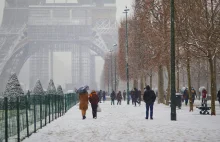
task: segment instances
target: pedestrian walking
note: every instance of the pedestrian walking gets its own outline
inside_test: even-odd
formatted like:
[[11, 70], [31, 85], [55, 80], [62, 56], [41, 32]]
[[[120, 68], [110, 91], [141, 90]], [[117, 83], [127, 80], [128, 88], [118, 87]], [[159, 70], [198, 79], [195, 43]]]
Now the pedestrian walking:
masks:
[[139, 89], [138, 93], [138, 97], [139, 105], [141, 105], [141, 90]]
[[99, 102], [102, 103], [101, 101], [102, 99], [102, 90], [101, 90], [98, 92]]
[[149, 108], [150, 110], [150, 119], [154, 120], [153, 119], [153, 109], [154, 103], [156, 99], [156, 96], [153, 90], [152, 91], [149, 85], [147, 86], [146, 87], [146, 91], [144, 93], [143, 99], [146, 104], [146, 115], [145, 119], [148, 119], [149, 113]]
[[126, 99], [126, 93], [124, 89], [123, 96], [124, 102]]
[[97, 117], [97, 110], [99, 99], [99, 98], [96, 92], [93, 90], [89, 96], [89, 102], [91, 103], [92, 111], [93, 119], [96, 119]]
[[111, 96], [111, 105], [114, 105], [114, 101], [116, 97], [116, 95], [114, 91], [112, 91]]
[[192, 87], [191, 91], [192, 97], [192, 102], [194, 105], [194, 101], [196, 96], [196, 92], [194, 88]]
[[217, 95], [219, 103], [220, 106], [220, 88]]
[[118, 104], [121, 105], [122, 95], [121, 96], [121, 91], [119, 91], [117, 95], [117, 106]]
[[206, 89], [203, 89], [202, 92], [202, 104], [205, 103], [206, 97], [207, 99], [207, 93]]
[[103, 100], [104, 103], [106, 99], [106, 92], [104, 90], [102, 94]]
[[82, 118], [85, 119], [86, 119], [86, 112], [88, 108], [88, 91], [87, 93], [88, 87], [84, 87], [86, 88], [82, 90], [84, 91], [79, 92], [79, 109], [81, 110], [82, 114]]
[[131, 90], [131, 93], [132, 105], [134, 104], [134, 99], [135, 101], [134, 97], [135, 99], [134, 95], [135, 97], [134, 92], [134, 90]]
[[189, 95], [188, 88], [186, 88], [183, 95], [185, 102], [186, 107], [188, 104]]
[[141, 104], [139, 102], [138, 99], [139, 93], [137, 89], [138, 88], [134, 88], [134, 94], [133, 98], [134, 96], [133, 100], [134, 98], [134, 103], [136, 107], [136, 103], [139, 103], [139, 105]]

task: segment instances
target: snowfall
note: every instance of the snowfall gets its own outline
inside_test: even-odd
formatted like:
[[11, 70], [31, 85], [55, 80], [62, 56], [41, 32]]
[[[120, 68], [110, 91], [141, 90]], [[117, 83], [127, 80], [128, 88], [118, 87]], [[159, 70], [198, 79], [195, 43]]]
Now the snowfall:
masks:
[[217, 101], [216, 104], [216, 116], [206, 115], [200, 115], [199, 110], [195, 107], [201, 103], [196, 101], [194, 108], [194, 112], [189, 112], [189, 107], [184, 105], [183, 105], [181, 109], [177, 109], [177, 121], [170, 121], [170, 107], [160, 104], [154, 104], [154, 120], [145, 120], [145, 104], [143, 103], [139, 106], [135, 107], [132, 105], [128, 105], [123, 100], [122, 105], [111, 105], [109, 101], [104, 102], [106, 103], [99, 103], [102, 111], [97, 113], [98, 118], [93, 120], [90, 106], [87, 112], [87, 118], [84, 120], [82, 120], [81, 112], [78, 105], [75, 106], [68, 111], [63, 117], [59, 118], [53, 122], [24, 140], [24, 142], [192, 142], [220, 142], [220, 108]]

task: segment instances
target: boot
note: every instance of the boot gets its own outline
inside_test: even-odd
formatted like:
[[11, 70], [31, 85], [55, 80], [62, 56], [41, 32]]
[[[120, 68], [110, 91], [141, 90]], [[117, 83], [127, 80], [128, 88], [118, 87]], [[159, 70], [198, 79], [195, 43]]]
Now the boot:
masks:
[[86, 116], [83, 116], [83, 120], [86, 119]]

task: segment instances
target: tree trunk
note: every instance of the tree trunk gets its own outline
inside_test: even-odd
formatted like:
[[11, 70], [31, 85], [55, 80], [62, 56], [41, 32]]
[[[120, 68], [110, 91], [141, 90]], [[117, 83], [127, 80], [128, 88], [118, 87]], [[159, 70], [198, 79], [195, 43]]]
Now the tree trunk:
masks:
[[170, 88], [171, 86], [170, 80], [171, 82], [170, 78], [171, 80], [171, 72], [169, 62], [166, 67], [167, 68], [168, 78], [168, 85], [167, 90], [166, 101], [166, 105], [169, 105], [170, 97], [171, 93], [170, 89], [172, 88]]
[[180, 70], [179, 67], [179, 47], [177, 47], [177, 61], [176, 59], [177, 72], [176, 77], [177, 75], [176, 79], [177, 77], [176, 85], [176, 89], [178, 93], [180, 90], [179, 86], [180, 82], [179, 75]]
[[214, 87], [213, 85], [214, 93], [214, 97], [216, 101], [217, 99], [217, 88], [216, 84], [217, 86], [216, 81], [216, 55], [213, 60], [214, 60], [213, 63], [213, 83]]
[[190, 112], [193, 111], [193, 104], [192, 100], [191, 87], [191, 81], [190, 68], [190, 57], [187, 57], [187, 70], [188, 84], [188, 90], [189, 96], [190, 110], [189, 109]]
[[200, 85], [200, 73], [201, 75], [200, 68], [200, 59], [198, 64], [199, 64], [198, 74], [197, 83], [197, 88], [198, 92], [197, 90], [197, 96], [199, 99], [200, 100], [201, 95], [199, 91]]
[[152, 78], [153, 80], [152, 72], [152, 68], [150, 71], [150, 87], [152, 88], [153, 87], [152, 84]]
[[163, 73], [163, 69], [162, 65], [159, 65], [158, 70], [158, 103], [161, 104], [159, 103], [164, 103], [164, 80]]
[[136, 79], [132, 80], [134, 81], [133, 84], [133, 88], [138, 88], [138, 81]]
[[216, 115], [215, 106], [215, 97], [214, 82], [214, 70], [212, 58], [210, 54], [209, 55], [209, 60], [208, 58], [209, 62], [210, 74], [210, 79], [211, 83], [210, 87], [211, 93], [211, 115]]
[[[141, 76], [141, 86], [140, 84], [141, 88], [141, 96], [142, 96], [143, 96], [144, 92], [144, 76]], [[143, 98], [143, 97], [140, 97], [142, 98]]]
[[209, 68], [208, 65], [209, 67], [209, 63], [207, 61], [207, 71], [206, 75], [207, 81], [207, 92], [209, 92], [209, 78], [210, 80], [209, 75], [209, 70], [208, 72]]

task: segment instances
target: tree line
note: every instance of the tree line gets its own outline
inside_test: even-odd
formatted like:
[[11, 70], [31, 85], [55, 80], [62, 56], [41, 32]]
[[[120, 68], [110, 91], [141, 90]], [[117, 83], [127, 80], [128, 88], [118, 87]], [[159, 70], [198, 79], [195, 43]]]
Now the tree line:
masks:
[[[183, 86], [187, 85], [188, 88], [194, 87], [198, 92], [199, 86], [205, 86], [211, 95], [211, 114], [216, 115], [215, 107], [215, 103], [217, 91], [217, 82], [220, 78], [220, 7], [220, 0], [175, 0], [175, 33], [176, 67], [176, 89], [177, 93]], [[133, 7], [134, 12], [127, 21], [128, 27], [128, 53], [129, 75], [129, 79], [133, 81], [133, 87], [139, 87], [143, 91], [145, 85], [148, 84], [152, 87], [154, 78], [157, 78], [158, 98], [159, 103], [169, 104], [170, 96], [170, 43], [170, 0], [135, 0]], [[118, 32], [119, 38], [118, 51], [113, 55], [117, 60], [117, 77], [119, 80], [126, 81], [126, 65], [125, 54], [126, 38], [125, 19], [123, 19], [119, 26]], [[110, 55], [107, 55], [105, 60], [104, 71], [104, 83], [107, 84], [110, 77], [109, 72], [110, 64], [109, 60]], [[193, 111], [193, 104], [190, 100], [190, 111]], [[191, 101], [192, 97], [191, 92], [189, 90], [189, 98]], [[167, 91], [166, 99], [164, 99], [164, 91]], [[166, 88], [163, 87], [167, 84]]]

